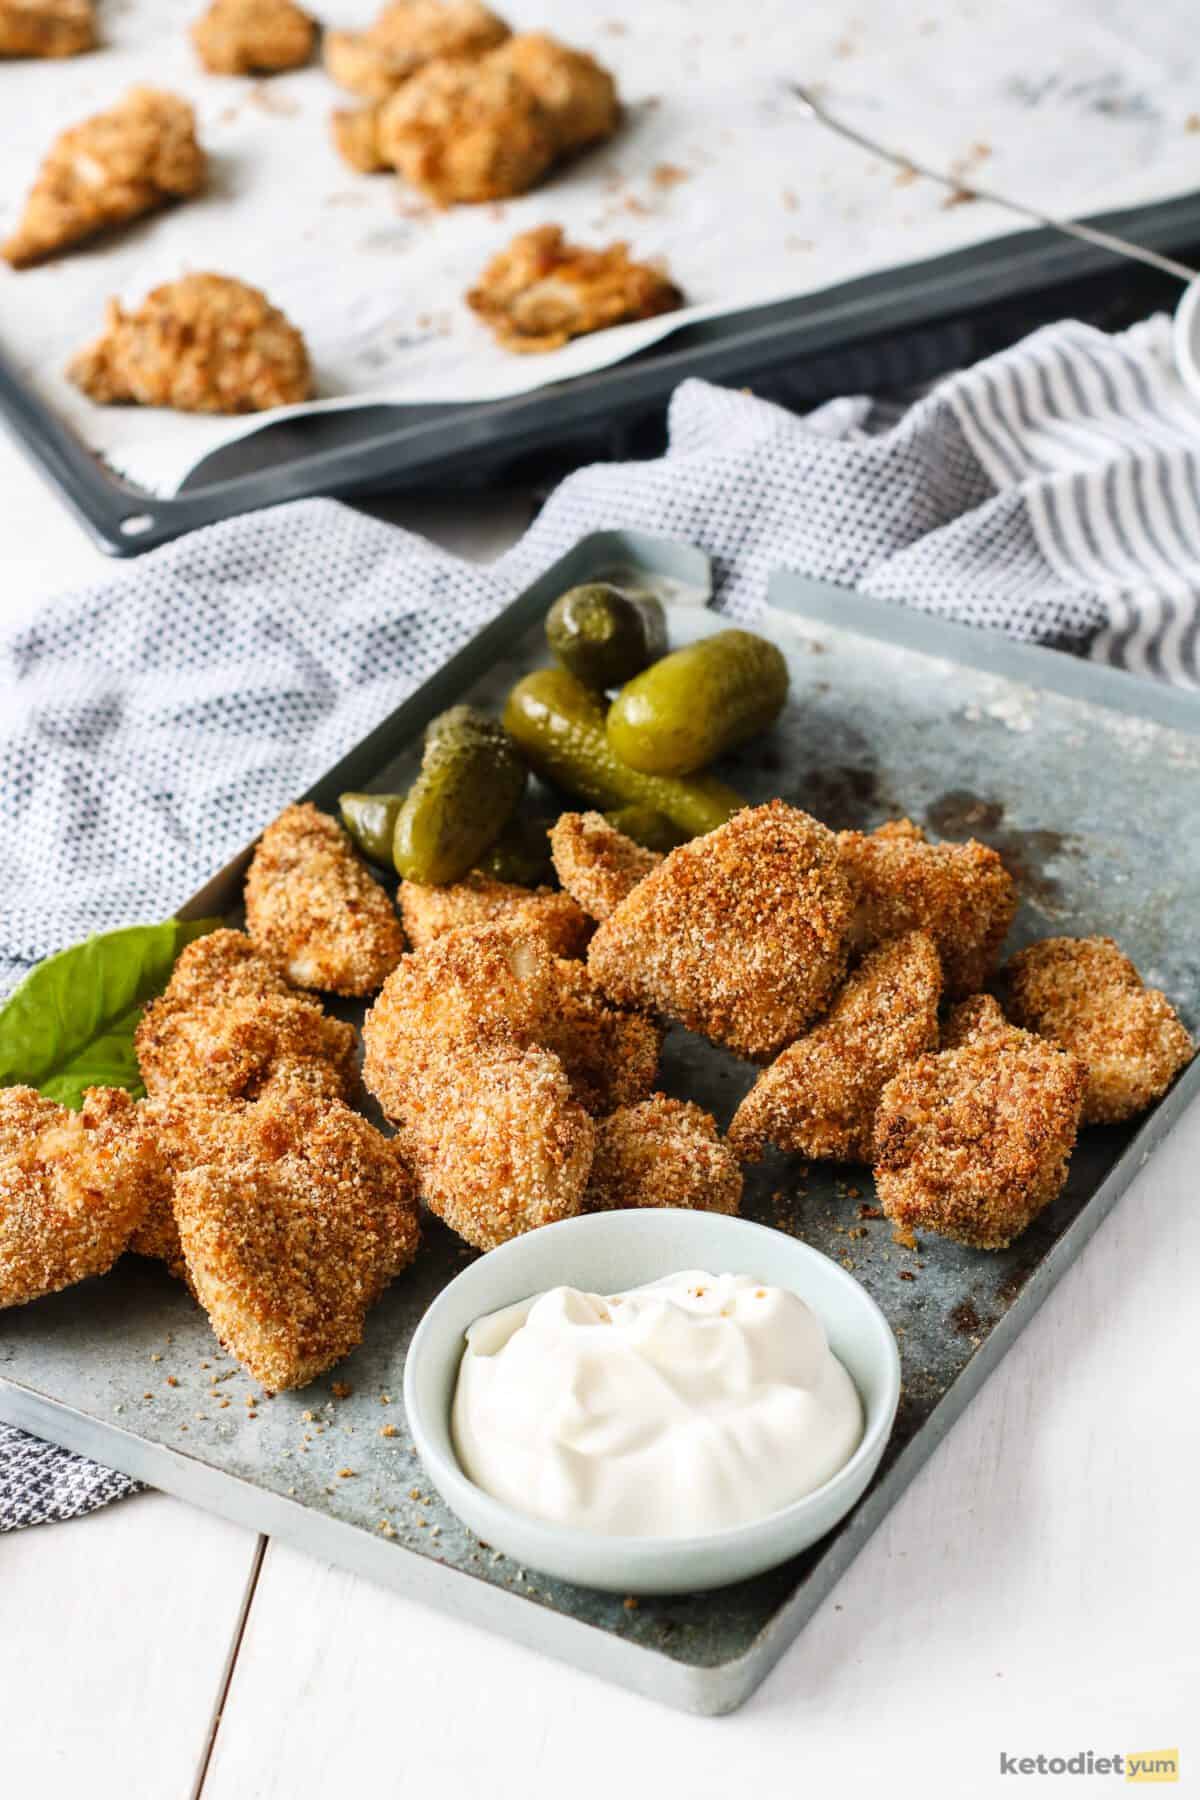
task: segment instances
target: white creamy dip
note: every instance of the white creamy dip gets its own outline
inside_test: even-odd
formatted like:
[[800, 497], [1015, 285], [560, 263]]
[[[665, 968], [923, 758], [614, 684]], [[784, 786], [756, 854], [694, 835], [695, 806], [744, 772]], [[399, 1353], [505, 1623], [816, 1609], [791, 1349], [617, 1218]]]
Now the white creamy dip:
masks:
[[477, 1320], [468, 1331], [451, 1415], [455, 1449], [465, 1473], [490, 1495], [535, 1518], [601, 1533], [654, 1537], [696, 1536], [760, 1519], [823, 1485], [849, 1460], [864, 1434], [863, 1406], [850, 1376], [830, 1351], [821, 1321], [796, 1294], [746, 1277], [685, 1271], [617, 1296], [601, 1297], [564, 1286]]

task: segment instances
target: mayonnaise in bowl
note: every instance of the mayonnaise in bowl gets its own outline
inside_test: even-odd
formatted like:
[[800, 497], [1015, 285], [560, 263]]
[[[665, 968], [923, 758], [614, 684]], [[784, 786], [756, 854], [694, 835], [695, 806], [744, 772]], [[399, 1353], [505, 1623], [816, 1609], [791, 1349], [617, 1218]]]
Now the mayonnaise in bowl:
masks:
[[651, 1538], [694, 1537], [756, 1521], [815, 1491], [847, 1464], [864, 1436], [863, 1406], [852, 1379], [830, 1349], [820, 1319], [797, 1294], [744, 1276], [684, 1271], [620, 1294], [605, 1297], [562, 1286], [479, 1319], [469, 1328], [452, 1407], [452, 1437], [461, 1468], [485, 1493], [534, 1518], [597, 1533]]

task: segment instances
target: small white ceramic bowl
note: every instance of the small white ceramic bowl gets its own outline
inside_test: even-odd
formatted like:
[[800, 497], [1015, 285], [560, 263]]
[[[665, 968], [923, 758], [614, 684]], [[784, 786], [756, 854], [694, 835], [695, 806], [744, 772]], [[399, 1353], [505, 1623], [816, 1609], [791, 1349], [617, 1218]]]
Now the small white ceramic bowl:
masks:
[[[570, 1582], [625, 1594], [681, 1593], [717, 1587], [758, 1574], [807, 1548], [840, 1521], [861, 1497], [880, 1462], [895, 1416], [901, 1387], [896, 1341], [880, 1309], [860, 1285], [828, 1257], [778, 1231], [735, 1217], [670, 1208], [615, 1211], [571, 1219], [521, 1236], [471, 1264], [446, 1287], [424, 1315], [408, 1349], [403, 1391], [410, 1428], [425, 1470], [449, 1506], [478, 1536], [520, 1563]], [[477, 1318], [561, 1284], [607, 1295], [686, 1269], [745, 1275], [798, 1293], [822, 1319], [832, 1349], [850, 1373], [864, 1404], [864, 1438], [848, 1463], [821, 1488], [759, 1521], [708, 1534], [674, 1539], [606, 1535], [563, 1527], [525, 1515], [485, 1493], [465, 1475], [455, 1456], [449, 1416], [467, 1329]]]

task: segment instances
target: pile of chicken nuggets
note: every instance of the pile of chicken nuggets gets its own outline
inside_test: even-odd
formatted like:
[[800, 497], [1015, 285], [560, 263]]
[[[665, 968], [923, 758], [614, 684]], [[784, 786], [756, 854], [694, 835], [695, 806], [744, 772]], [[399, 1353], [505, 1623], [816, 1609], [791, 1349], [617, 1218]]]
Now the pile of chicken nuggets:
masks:
[[[146, 1099], [94, 1089], [76, 1114], [23, 1087], [0, 1091], [0, 1305], [17, 1304], [107, 1270], [127, 1248], [162, 1260], [204, 1307], [222, 1344], [271, 1390], [304, 1384], [359, 1343], [368, 1309], [418, 1251], [418, 1198], [468, 1243], [485, 1251], [527, 1230], [588, 1211], [663, 1205], [738, 1212], [744, 1163], [773, 1147], [805, 1158], [871, 1164], [881, 1207], [902, 1232], [935, 1232], [982, 1250], [1006, 1246], [1061, 1192], [1080, 1123], [1125, 1121], [1154, 1102], [1193, 1055], [1192, 1041], [1174, 1010], [1107, 937], [1044, 939], [997, 967], [1018, 899], [999, 855], [982, 843], [936, 844], [905, 819], [868, 834], [835, 831], [778, 799], [739, 811], [722, 827], [663, 856], [640, 848], [597, 813], [562, 814], [549, 835], [560, 888], [522, 889], [476, 874], [443, 888], [403, 882], [395, 905], [336, 823], [309, 805], [292, 806], [263, 834], [246, 881], [246, 931], [217, 930], [182, 951], [166, 991], [144, 1011], [136, 1040]], [[656, 1087], [666, 1026], [679, 1025], [761, 1067], [724, 1136], [703, 1108]], [[361, 1078], [354, 1027], [328, 1014], [313, 992], [374, 998], [363, 1025]], [[395, 1129], [385, 1136], [355, 1108], [363, 1085]]]

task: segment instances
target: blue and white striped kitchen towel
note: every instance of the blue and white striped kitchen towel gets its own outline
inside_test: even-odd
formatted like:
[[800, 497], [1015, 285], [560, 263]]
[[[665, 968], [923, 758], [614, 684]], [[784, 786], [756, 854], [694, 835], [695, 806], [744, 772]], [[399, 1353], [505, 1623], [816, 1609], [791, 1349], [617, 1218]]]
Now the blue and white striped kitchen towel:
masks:
[[[590, 529], [634, 526], [699, 543], [714, 555], [718, 605], [734, 617], [753, 618], [771, 570], [784, 565], [959, 621], [1074, 650], [1140, 673], [1200, 686], [1200, 416], [1171, 369], [1169, 323], [1161, 318], [1112, 338], [1079, 323], [1060, 324], [934, 387], [900, 415], [865, 398], [840, 399], [804, 419], [749, 395], [686, 382], [673, 397], [668, 454], [651, 463], [597, 465], [569, 477], [511, 553], [485, 571], [330, 501], [301, 502], [211, 528], [46, 607], [34, 623], [0, 641], [0, 993], [39, 957], [94, 930], [167, 914], [463, 643], [512, 595]], [[89, 1511], [133, 1484], [0, 1427], [0, 1530]]]

